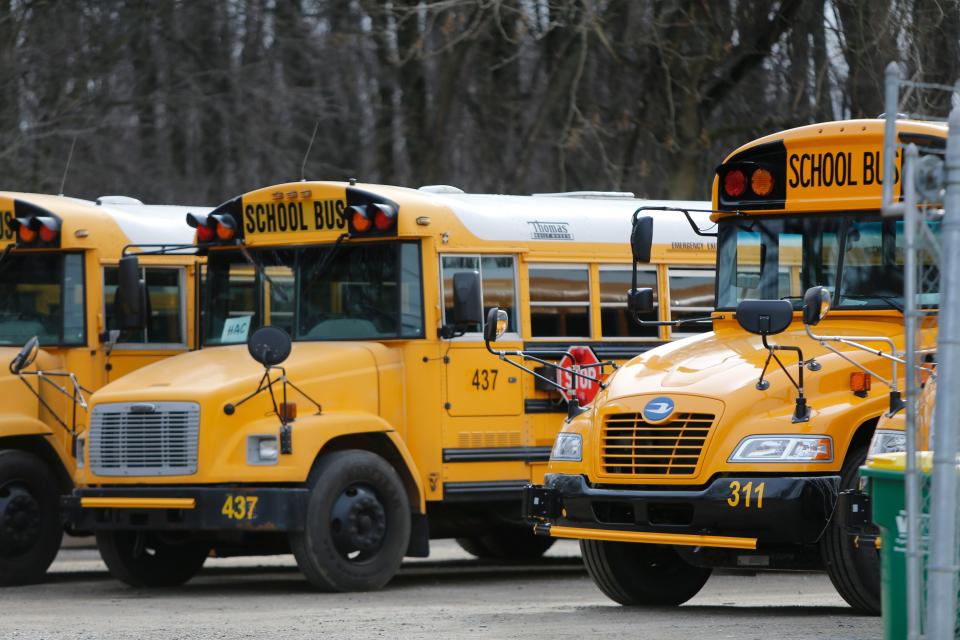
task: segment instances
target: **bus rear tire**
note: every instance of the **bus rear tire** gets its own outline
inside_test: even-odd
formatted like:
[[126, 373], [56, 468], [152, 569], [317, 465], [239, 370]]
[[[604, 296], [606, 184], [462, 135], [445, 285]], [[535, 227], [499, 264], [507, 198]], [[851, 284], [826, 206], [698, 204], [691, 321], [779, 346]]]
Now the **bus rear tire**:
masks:
[[2, 450], [0, 454], [0, 585], [22, 585], [41, 582], [61, 546], [63, 531], [60, 515], [60, 493], [56, 476], [46, 463], [31, 453], [15, 450]]
[[677, 606], [691, 599], [701, 590], [711, 573], [711, 569], [692, 566], [683, 560], [671, 546], [588, 540], [580, 540], [580, 546], [585, 566], [596, 584], [604, 594], [620, 604], [630, 606]]
[[325, 455], [313, 470], [309, 483], [311, 489], [304, 530], [290, 534], [291, 547], [299, 568], [314, 587], [326, 591], [367, 591], [381, 589], [398, 571], [409, 544], [411, 528], [411, 510], [404, 486], [395, 469], [380, 456], [361, 450], [344, 450]]
[[[877, 616], [881, 613], [880, 568], [879, 552], [871, 544], [869, 548], [858, 548], [854, 546], [854, 537], [846, 533], [833, 519], [828, 525], [821, 543], [821, 548], [828, 575], [841, 597], [860, 613]], [[841, 470], [840, 491], [857, 488], [859, 482], [859, 469], [866, 459], [868, 448], [863, 446], [849, 452]]]
[[531, 527], [506, 527], [491, 534], [473, 537], [455, 539], [459, 546], [472, 555], [481, 559], [514, 561], [535, 560], [541, 557], [555, 542], [554, 538], [533, 535]]
[[96, 541], [101, 557], [114, 577], [132, 587], [169, 587], [183, 585], [200, 571], [210, 551], [210, 545], [191, 541], [166, 540], [160, 534], [153, 532], [113, 530], [96, 532]]

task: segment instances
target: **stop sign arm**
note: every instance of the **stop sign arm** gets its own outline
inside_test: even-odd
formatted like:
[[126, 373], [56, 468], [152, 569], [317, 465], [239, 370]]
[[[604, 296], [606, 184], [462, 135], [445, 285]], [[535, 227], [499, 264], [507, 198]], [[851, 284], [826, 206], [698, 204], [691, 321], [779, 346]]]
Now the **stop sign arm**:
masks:
[[[496, 350], [491, 347], [488, 341], [485, 346], [489, 352], [503, 361], [528, 373], [561, 391], [566, 390], [557, 381], [549, 378], [521, 364], [508, 359], [509, 356], [522, 358], [524, 360], [528, 360], [551, 367], [556, 370], [563, 371], [573, 376], [590, 380], [598, 383], [601, 389], [606, 389], [606, 384], [595, 377], [570, 368], [560, 366], [556, 363], [543, 359], [540, 355], [551, 355], [560, 354], [561, 357], [570, 355], [569, 351], [562, 352], [556, 351], [518, 351]], [[611, 361], [584, 365], [579, 368], [589, 368], [602, 367], [608, 364], [616, 368], [616, 364]]]

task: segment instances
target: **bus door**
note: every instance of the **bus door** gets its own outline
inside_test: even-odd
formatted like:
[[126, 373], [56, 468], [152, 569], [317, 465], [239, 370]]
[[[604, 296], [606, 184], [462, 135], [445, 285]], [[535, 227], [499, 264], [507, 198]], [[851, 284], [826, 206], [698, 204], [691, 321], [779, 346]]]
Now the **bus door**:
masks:
[[[446, 342], [440, 349], [445, 371], [443, 381], [444, 414], [443, 427], [444, 494], [448, 500], [460, 492], [467, 494], [478, 493], [493, 482], [517, 482], [530, 475], [521, 454], [527, 440], [524, 423], [522, 378], [518, 369], [497, 361], [486, 349], [482, 337], [482, 326], [463, 327], [464, 334]], [[495, 306], [508, 310], [511, 324], [502, 343], [520, 349], [516, 256], [442, 255], [440, 259], [444, 301], [444, 321], [453, 317], [452, 283], [455, 272], [476, 271], [480, 273], [484, 312]]]

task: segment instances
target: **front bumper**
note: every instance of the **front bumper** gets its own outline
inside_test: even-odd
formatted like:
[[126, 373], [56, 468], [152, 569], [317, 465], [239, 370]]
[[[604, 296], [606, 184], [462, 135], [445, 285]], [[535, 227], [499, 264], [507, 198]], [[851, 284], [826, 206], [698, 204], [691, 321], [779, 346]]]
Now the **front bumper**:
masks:
[[523, 496], [524, 516], [535, 526], [535, 533], [556, 537], [750, 549], [767, 544], [808, 544], [819, 540], [836, 507], [839, 476], [795, 477], [738, 476], [717, 478], [705, 487], [691, 490], [591, 487], [583, 476], [552, 474], [547, 476], [543, 486], [527, 486]]
[[241, 530], [265, 532], [270, 531], [301, 531], [304, 526], [309, 491], [304, 488], [236, 486], [232, 487], [195, 487], [145, 487], [78, 489], [62, 499], [63, 512], [67, 524], [75, 530], [93, 531], [100, 530], [181, 530], [230, 531]]

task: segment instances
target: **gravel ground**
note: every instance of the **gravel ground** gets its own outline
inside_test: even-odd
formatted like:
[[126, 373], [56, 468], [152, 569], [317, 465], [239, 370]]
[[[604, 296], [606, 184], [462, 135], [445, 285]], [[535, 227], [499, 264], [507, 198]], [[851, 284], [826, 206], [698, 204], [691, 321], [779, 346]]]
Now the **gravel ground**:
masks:
[[175, 639], [416, 638], [568, 638], [603, 637], [675, 640], [738, 638], [768, 640], [799, 638], [879, 638], [882, 634], [881, 619], [853, 615], [823, 574], [714, 574], [699, 595], [681, 608], [628, 609], [615, 604], [598, 591], [581, 566], [575, 543], [558, 542], [542, 563], [510, 566], [487, 564], [474, 560], [450, 541], [436, 541], [431, 559], [406, 561], [400, 575], [382, 592], [357, 594], [325, 594], [310, 591], [289, 556], [210, 560], [202, 573], [181, 589], [133, 590], [111, 579], [94, 549], [64, 548], [54, 565], [48, 583], [29, 587], [0, 589], [0, 636], [3, 640], [125, 638], [141, 640]]

